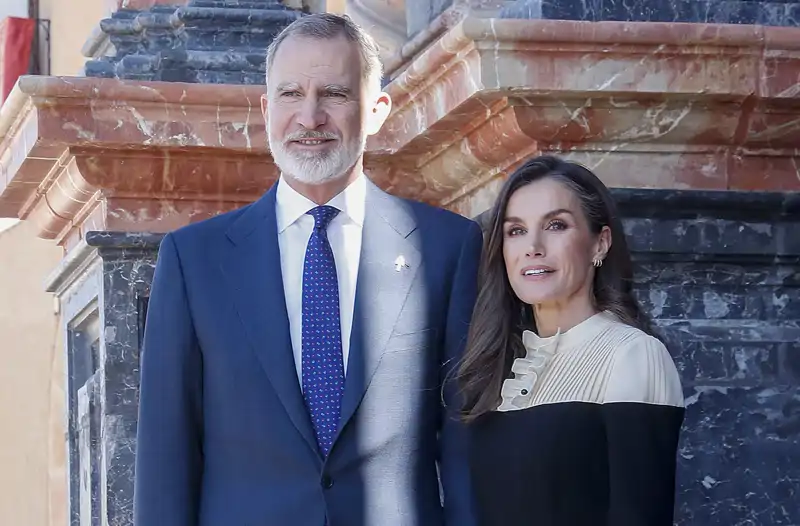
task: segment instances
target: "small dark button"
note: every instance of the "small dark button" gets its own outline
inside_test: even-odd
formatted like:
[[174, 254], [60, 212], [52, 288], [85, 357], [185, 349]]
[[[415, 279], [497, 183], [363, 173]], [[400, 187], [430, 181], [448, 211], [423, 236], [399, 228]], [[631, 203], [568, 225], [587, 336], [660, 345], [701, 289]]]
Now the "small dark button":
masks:
[[329, 476], [326, 475], [322, 477], [322, 481], [321, 482], [324, 489], [328, 489], [332, 488], [333, 484], [333, 479]]
[[527, 389], [523, 389], [522, 388], [521, 393], [523, 396], [528, 394], [528, 390]]

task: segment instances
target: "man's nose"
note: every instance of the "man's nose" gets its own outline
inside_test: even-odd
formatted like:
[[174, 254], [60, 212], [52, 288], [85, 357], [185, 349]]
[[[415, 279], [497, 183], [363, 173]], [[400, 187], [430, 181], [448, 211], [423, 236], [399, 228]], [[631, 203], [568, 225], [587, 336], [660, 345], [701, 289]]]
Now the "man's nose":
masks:
[[311, 130], [318, 128], [326, 123], [326, 116], [317, 97], [307, 97], [303, 102], [301, 107], [298, 112], [297, 117], [297, 123], [301, 125], [303, 128]]

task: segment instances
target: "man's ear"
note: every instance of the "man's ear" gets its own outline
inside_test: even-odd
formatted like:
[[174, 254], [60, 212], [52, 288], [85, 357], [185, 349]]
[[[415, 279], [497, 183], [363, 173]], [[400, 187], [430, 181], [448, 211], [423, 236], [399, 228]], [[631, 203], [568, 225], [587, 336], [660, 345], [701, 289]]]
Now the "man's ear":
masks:
[[386, 92], [381, 92], [373, 102], [372, 107], [368, 109], [366, 120], [366, 128], [365, 130], [367, 135], [374, 135], [379, 131], [387, 119], [391, 111], [392, 103], [390, 96]]
[[267, 94], [262, 94], [260, 99], [261, 105], [261, 111], [265, 121], [266, 122], [268, 118], [268, 110], [267, 112], [268, 101]]

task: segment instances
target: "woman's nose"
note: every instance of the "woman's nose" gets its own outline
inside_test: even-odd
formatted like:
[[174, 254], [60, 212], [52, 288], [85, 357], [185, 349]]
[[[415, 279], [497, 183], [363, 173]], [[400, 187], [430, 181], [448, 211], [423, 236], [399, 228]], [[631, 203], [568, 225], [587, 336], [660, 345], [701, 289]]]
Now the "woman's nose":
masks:
[[526, 257], [542, 257], [544, 254], [544, 252], [538, 239], [539, 238], [532, 238], [530, 243], [526, 251]]

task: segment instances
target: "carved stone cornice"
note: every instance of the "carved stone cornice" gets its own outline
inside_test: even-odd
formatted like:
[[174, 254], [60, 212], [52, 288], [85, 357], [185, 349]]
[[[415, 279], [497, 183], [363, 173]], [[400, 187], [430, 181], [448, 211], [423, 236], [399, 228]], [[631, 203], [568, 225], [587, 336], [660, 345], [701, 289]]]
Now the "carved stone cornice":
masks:
[[263, 87], [139, 82], [84, 78], [22, 77], [0, 114], [0, 214], [35, 221], [43, 237], [69, 243], [69, 237], [80, 238], [83, 230], [120, 230], [173, 227], [256, 200], [277, 176], [266, 149], [265, 129], [258, 102]]
[[395, 107], [381, 134], [370, 141], [372, 172], [381, 186], [397, 193], [443, 204], [472, 216], [480, 211], [484, 201], [479, 194], [494, 195], [497, 177], [531, 155], [552, 150], [593, 166], [610, 186], [677, 188], [797, 190], [800, 182], [800, 29], [756, 26], [486, 19], [466, 18], [425, 51], [388, 87]]
[[[799, 190], [800, 178], [800, 29], [747, 26], [480, 19], [467, 18], [445, 33], [414, 60], [388, 87], [395, 106], [382, 132], [369, 140], [365, 165], [378, 185], [396, 194], [438, 204], [472, 217], [488, 208], [504, 175], [526, 157], [543, 152], [557, 152], [591, 165], [610, 187]], [[34, 220], [44, 236], [70, 247], [88, 230], [165, 231], [256, 200], [277, 176], [266, 147], [266, 131], [260, 111], [261, 86], [184, 84], [85, 78], [23, 77], [0, 113], [0, 215]]]

